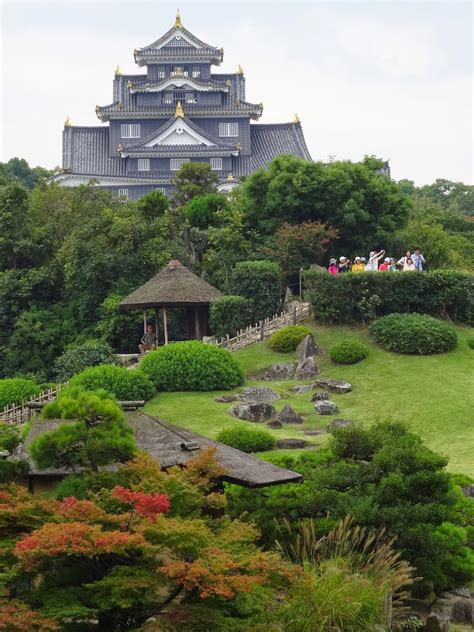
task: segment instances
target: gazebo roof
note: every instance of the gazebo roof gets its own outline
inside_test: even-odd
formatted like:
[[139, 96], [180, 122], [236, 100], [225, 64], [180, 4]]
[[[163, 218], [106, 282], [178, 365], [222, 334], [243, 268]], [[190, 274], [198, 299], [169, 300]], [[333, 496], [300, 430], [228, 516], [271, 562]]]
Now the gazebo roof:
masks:
[[[218, 463], [225, 468], [226, 474], [219, 479], [248, 487], [258, 487], [302, 481], [301, 474], [285, 469], [193, 432], [176, 426], [140, 411], [126, 413], [127, 423], [132, 427], [138, 449], [145, 451], [164, 468], [183, 464], [199, 455], [202, 450], [211, 447], [215, 448], [215, 457]], [[73, 422], [67, 420], [35, 418], [29, 432], [14, 458], [24, 458], [30, 463], [30, 476], [64, 476], [71, 473], [79, 473], [81, 469], [50, 468], [43, 470], [38, 469], [28, 452], [28, 447], [35, 438], [44, 432], [55, 430], [62, 425]], [[111, 464], [103, 469], [115, 471], [119, 466]]]
[[166, 306], [172, 307], [205, 305], [221, 297], [221, 292], [201, 278], [197, 276], [176, 260], [172, 260], [161, 272], [133, 292], [119, 304], [124, 309], [145, 309]]

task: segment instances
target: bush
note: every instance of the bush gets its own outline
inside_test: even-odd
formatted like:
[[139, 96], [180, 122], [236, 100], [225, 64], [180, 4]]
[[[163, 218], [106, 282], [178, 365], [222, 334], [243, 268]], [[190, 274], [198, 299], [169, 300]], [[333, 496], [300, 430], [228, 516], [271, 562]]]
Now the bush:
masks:
[[474, 338], [470, 338], [467, 340], [467, 344], [469, 348], [474, 349]]
[[266, 430], [257, 429], [255, 430], [244, 426], [240, 428], [230, 428], [222, 430], [217, 436], [217, 441], [247, 453], [259, 452], [273, 449], [276, 444], [274, 437]]
[[278, 311], [281, 301], [283, 289], [283, 276], [280, 268], [276, 263], [262, 260], [263, 261], [248, 261], [237, 263], [233, 270], [231, 280], [232, 293], [246, 298], [251, 302], [252, 308], [251, 322], [255, 322], [274, 315]]
[[269, 343], [271, 348], [275, 351], [284, 353], [288, 353], [294, 351], [300, 342], [308, 335], [312, 333], [310, 329], [302, 325], [289, 325], [274, 333], [271, 337]]
[[153, 385], [145, 374], [140, 369], [132, 370], [127, 370], [126, 368], [113, 365], [106, 364], [88, 368], [74, 376], [70, 381], [70, 387], [78, 387], [88, 390], [96, 390], [103, 389], [112, 394], [119, 400], [147, 400], [151, 398], [154, 392]]
[[474, 323], [474, 275], [460, 272], [448, 271], [401, 273], [373, 273], [345, 274], [333, 276], [321, 271], [311, 269], [304, 274], [305, 298], [312, 304], [315, 316], [320, 321], [345, 323], [356, 322], [392, 313], [415, 312], [444, 317], [448, 316], [453, 320], [470, 324]]
[[231, 337], [235, 336], [238, 330], [243, 328], [251, 323], [252, 315], [252, 307], [248, 300], [241, 296], [229, 295], [220, 298], [213, 302], [210, 307], [210, 324], [212, 332], [216, 337], [221, 338], [227, 334]]
[[426, 355], [430, 354], [447, 352], [455, 348], [457, 344], [457, 335], [453, 328], [446, 323], [428, 316], [417, 314], [392, 314], [378, 319], [370, 326], [370, 333], [375, 342], [388, 351], [392, 351], [397, 353]]
[[86, 343], [66, 351], [56, 359], [54, 366], [56, 380], [63, 382], [69, 380], [72, 376], [89, 367], [105, 364], [112, 363], [113, 359], [112, 350], [109, 345], [98, 343]]
[[227, 350], [197, 341], [187, 341], [164, 346], [147, 354], [141, 363], [141, 369], [149, 378], [153, 384], [158, 390], [173, 391], [199, 391], [226, 390], [242, 384], [244, 379], [244, 373], [242, 368], [235, 358]]
[[4, 379], [0, 379], [0, 411], [6, 406], [15, 403], [19, 403], [27, 399], [40, 392], [41, 388], [32, 380], [21, 378], [6, 378]]
[[367, 357], [368, 353], [367, 349], [362, 344], [356, 340], [347, 339], [339, 342], [330, 349], [330, 356], [333, 361], [339, 364], [353, 364], [362, 360]]

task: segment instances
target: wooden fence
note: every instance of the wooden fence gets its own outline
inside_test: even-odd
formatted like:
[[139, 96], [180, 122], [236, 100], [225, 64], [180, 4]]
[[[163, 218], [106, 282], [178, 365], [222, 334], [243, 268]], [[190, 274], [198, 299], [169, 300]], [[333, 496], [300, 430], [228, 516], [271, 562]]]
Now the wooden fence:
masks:
[[12, 424], [22, 424], [27, 422], [33, 415], [38, 408], [35, 404], [44, 404], [53, 401], [61, 388], [67, 385], [67, 382], [45, 390], [28, 400], [19, 403], [15, 403], [8, 406], [4, 407], [2, 412], [0, 412], [0, 421], [5, 421]]
[[213, 343], [232, 352], [245, 347], [256, 342], [261, 341], [270, 336], [276, 331], [287, 325], [291, 325], [296, 324], [309, 317], [311, 313], [311, 307], [309, 303], [298, 303], [293, 305], [290, 309], [253, 325], [240, 330], [237, 335], [231, 338], [228, 335], [220, 340]]

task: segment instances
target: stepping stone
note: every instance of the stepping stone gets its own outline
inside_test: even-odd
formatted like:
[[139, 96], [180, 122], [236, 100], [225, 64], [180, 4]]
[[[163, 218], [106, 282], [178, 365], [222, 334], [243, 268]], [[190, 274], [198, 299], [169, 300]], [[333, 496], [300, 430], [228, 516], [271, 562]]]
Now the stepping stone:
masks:
[[270, 402], [275, 401], [281, 399], [281, 396], [268, 387], [247, 387], [237, 396], [239, 400], [251, 402]]
[[283, 426], [283, 424], [279, 421], [275, 419], [276, 420], [271, 420], [266, 423], [266, 424], [269, 428], [276, 429], [281, 429]]
[[237, 405], [230, 409], [229, 413], [233, 416], [237, 418], [257, 423], [274, 417], [276, 413], [274, 406], [268, 403], [262, 402], [254, 402], [256, 403], [241, 404]]
[[295, 373], [295, 378], [303, 380], [312, 378], [320, 372], [320, 368], [316, 365], [314, 357], [308, 357], [304, 359], [297, 365]]
[[318, 354], [319, 352], [318, 346], [315, 343], [313, 335], [310, 334], [305, 337], [298, 345], [296, 350], [300, 361], [304, 360], [306, 358], [314, 356]]
[[326, 434], [328, 433], [325, 430], [321, 429], [302, 429], [303, 434], [305, 435], [312, 436], [316, 436]]
[[299, 424], [304, 422], [303, 418], [290, 407], [289, 405], [285, 405], [282, 409], [277, 415], [276, 419], [283, 424]]
[[314, 394], [311, 399], [312, 402], [318, 401], [322, 401], [329, 400], [329, 393], [326, 391], [322, 391], [322, 392]]
[[338, 406], [333, 402], [329, 400], [322, 401], [316, 402], [315, 407], [316, 414], [321, 415], [333, 415], [339, 412]]
[[316, 380], [316, 383], [321, 386], [327, 388], [331, 391], [337, 393], [346, 393], [352, 391], [352, 385], [345, 381], [336, 379], [326, 378], [321, 378]]
[[303, 448], [307, 445], [307, 441], [302, 439], [297, 439], [289, 438], [287, 439], [277, 440], [277, 448], [296, 449]]
[[327, 427], [328, 432], [330, 432], [335, 429], [340, 428], [344, 428], [349, 426], [353, 423], [352, 421], [338, 418], [329, 423]]
[[268, 368], [264, 375], [262, 379], [271, 380], [286, 380], [294, 377], [296, 367], [295, 363], [277, 363]]
[[232, 402], [237, 401], [237, 397], [234, 395], [230, 395], [228, 396], [223, 396], [217, 397], [213, 400], [220, 403], [228, 403]]
[[296, 392], [296, 394], [303, 394], [308, 392], [312, 390], [313, 389], [313, 385], [300, 385], [292, 388], [292, 390]]

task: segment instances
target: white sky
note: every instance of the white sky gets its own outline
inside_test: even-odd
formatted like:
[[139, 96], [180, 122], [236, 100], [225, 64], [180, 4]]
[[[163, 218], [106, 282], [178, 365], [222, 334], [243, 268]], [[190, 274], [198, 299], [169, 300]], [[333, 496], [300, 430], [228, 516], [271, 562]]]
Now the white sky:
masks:
[[340, 159], [360, 160], [367, 153], [390, 159], [394, 179], [409, 178], [422, 185], [441, 177], [472, 184], [472, 8], [469, 2], [244, 2], [121, 2], [105, 0], [101, 2], [2, 2], [1, 33], [2, 38], [0, 161], [16, 156], [49, 168], [61, 163], [61, 134], [65, 117], [69, 115], [75, 125], [101, 125], [94, 113], [95, 105], [111, 103], [113, 71], [118, 63], [124, 73], [144, 72], [134, 65], [132, 50], [152, 42], [172, 26], [179, 5], [184, 26], [204, 41], [225, 49], [224, 62], [216, 72], [234, 71], [239, 62], [245, 69], [248, 101], [265, 104], [261, 123], [291, 121], [296, 111], [301, 118], [309, 150], [315, 160]]

